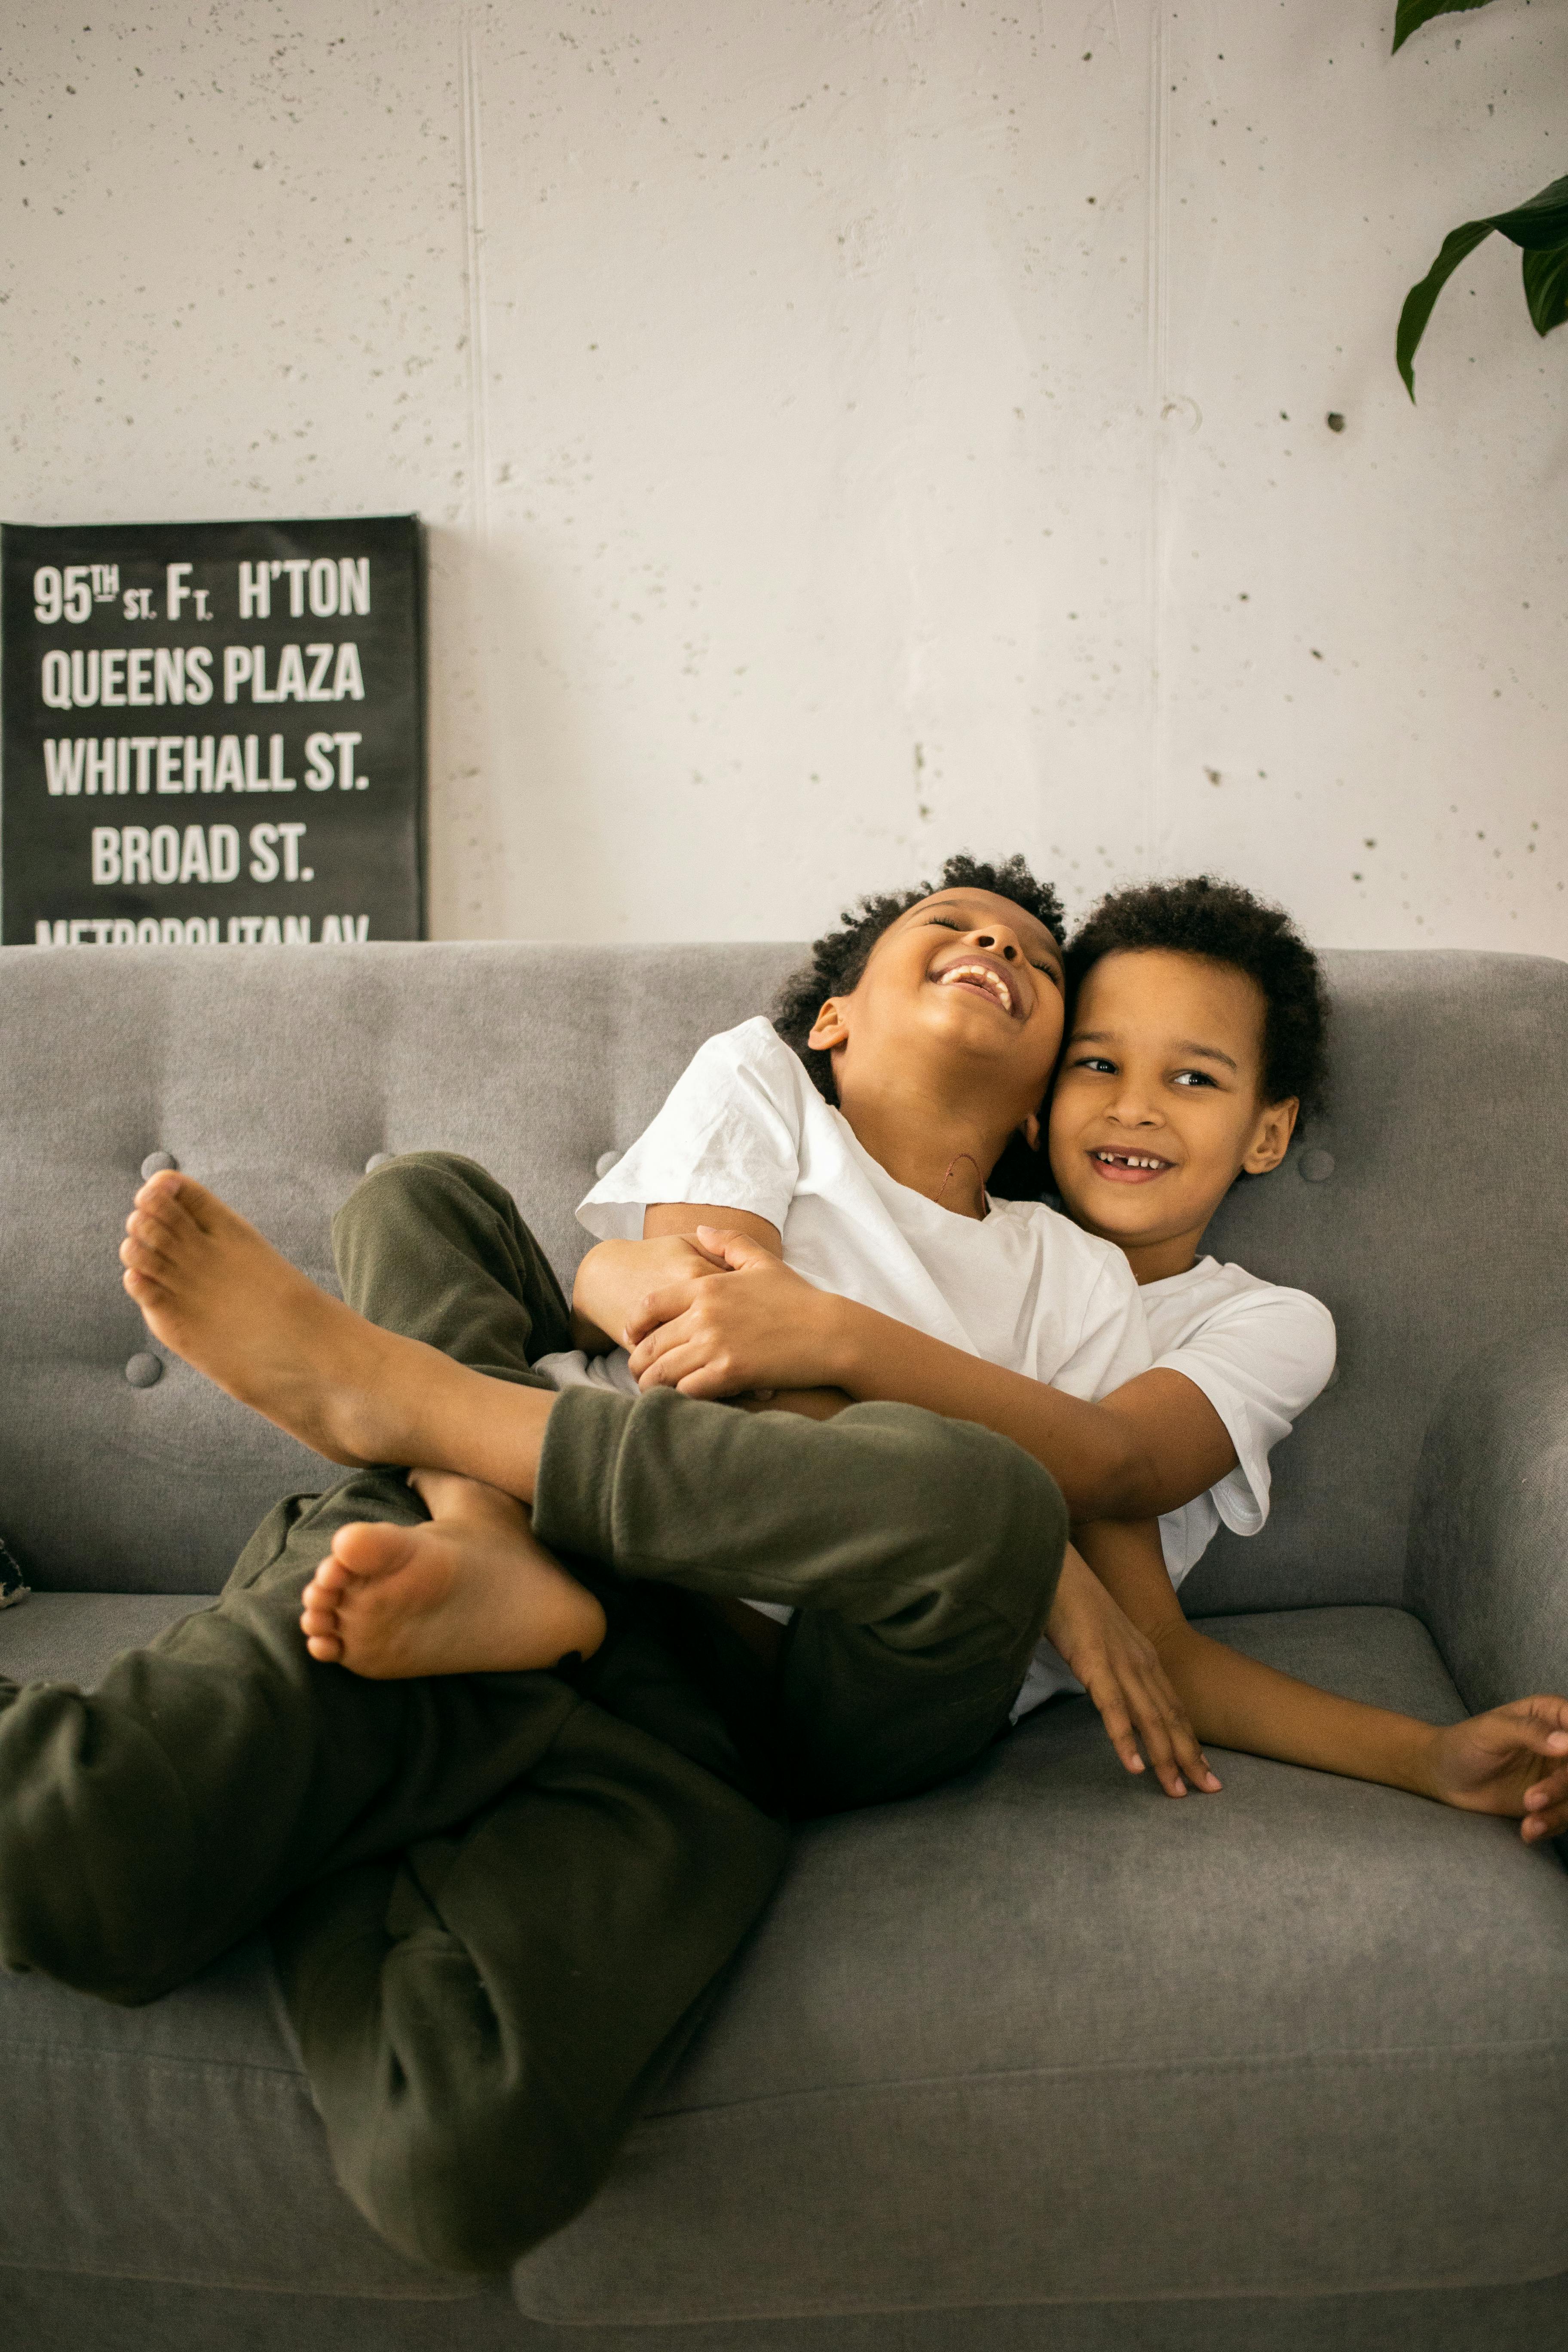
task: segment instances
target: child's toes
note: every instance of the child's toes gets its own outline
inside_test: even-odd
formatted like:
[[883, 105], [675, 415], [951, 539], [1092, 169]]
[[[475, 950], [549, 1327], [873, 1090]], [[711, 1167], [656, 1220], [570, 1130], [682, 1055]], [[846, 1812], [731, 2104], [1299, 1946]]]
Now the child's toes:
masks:
[[310, 1655], [319, 1663], [339, 1663], [342, 1654], [342, 1643], [335, 1637], [311, 1636], [307, 1639], [306, 1646]]
[[164, 1254], [150, 1244], [149, 1241], [140, 1235], [129, 1235], [120, 1245], [118, 1254], [122, 1265], [139, 1273], [156, 1275], [170, 1271], [170, 1262]]

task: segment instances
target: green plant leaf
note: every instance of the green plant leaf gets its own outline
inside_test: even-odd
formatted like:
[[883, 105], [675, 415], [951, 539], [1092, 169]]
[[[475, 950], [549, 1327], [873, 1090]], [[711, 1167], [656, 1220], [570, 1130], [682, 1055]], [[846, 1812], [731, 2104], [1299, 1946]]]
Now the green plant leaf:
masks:
[[1489, 217], [1465, 224], [1448, 233], [1427, 275], [1409, 290], [1402, 310], [1396, 337], [1396, 362], [1402, 377], [1414, 402], [1413, 360], [1439, 293], [1459, 263], [1495, 230], [1525, 250], [1525, 289], [1532, 320], [1542, 335], [1563, 320], [1563, 265], [1549, 267], [1568, 241], [1568, 176], [1553, 182], [1523, 205]]
[[1489, 220], [1467, 224], [1447, 235], [1427, 275], [1409, 290], [1402, 310], [1396, 335], [1396, 360], [1400, 373], [1414, 403], [1413, 360], [1438, 295], [1458, 265], [1492, 232], [1493, 223]]
[[1441, 15], [1470, 11], [1489, 4], [1489, 0], [1398, 0], [1392, 51], [1396, 52], [1407, 38], [1424, 24]]
[[1568, 242], [1554, 248], [1526, 250], [1522, 262], [1523, 285], [1531, 316], [1540, 336], [1568, 321]]

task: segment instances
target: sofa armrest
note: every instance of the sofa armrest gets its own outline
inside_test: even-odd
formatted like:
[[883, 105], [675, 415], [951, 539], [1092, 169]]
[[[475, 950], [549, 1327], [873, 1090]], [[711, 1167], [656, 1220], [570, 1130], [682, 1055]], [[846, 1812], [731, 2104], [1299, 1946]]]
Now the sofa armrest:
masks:
[[1568, 1695], [1568, 1332], [1551, 1328], [1499, 1343], [1471, 1361], [1447, 1390], [1429, 1426], [1418, 1467], [1409, 1535], [1405, 1589], [1407, 1604], [1429, 1627], [1467, 1706], [1474, 1712], [1541, 1691]]

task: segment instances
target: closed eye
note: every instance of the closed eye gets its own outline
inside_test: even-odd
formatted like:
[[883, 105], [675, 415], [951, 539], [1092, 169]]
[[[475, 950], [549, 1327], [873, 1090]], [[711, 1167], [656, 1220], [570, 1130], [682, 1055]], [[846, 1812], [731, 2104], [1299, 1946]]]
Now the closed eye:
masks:
[[[1055, 966], [1026, 958], [1033, 969], [1046, 976], [1059, 990], [1063, 984], [1061, 975]], [[938, 914], [926, 919], [928, 924], [948, 929], [962, 934], [968, 927], [952, 919]]]

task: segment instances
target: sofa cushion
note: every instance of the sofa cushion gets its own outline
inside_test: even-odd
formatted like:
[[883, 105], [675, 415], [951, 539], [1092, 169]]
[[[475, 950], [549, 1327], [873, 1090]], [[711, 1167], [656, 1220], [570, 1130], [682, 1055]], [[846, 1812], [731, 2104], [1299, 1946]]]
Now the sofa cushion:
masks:
[[0, 1363], [0, 1430], [6, 1465], [5, 1528], [37, 1589], [216, 1591], [253, 1528], [281, 1494], [325, 1489], [342, 1474], [154, 1347], [121, 1283], [116, 1250], [143, 1161], [156, 1150], [213, 1184], [319, 1281], [333, 1287], [329, 1220], [376, 1153], [434, 1146], [475, 1156], [509, 1185], [566, 1276], [588, 1242], [572, 1214], [605, 1150], [631, 1142], [703, 1037], [764, 1006], [800, 951], [789, 946], [582, 948], [446, 943], [340, 949], [0, 950], [0, 1290], [6, 1327]]
[[[34, 1976], [0, 1976], [0, 2078], [5, 2084], [5, 2130], [0, 2133], [0, 2264], [150, 2280], [194, 2280], [247, 2289], [441, 2299], [470, 2292], [470, 2283], [431, 2275], [387, 2249], [338, 2189], [264, 1940], [241, 1946], [181, 1991], [141, 2010], [116, 2009]], [[0, 1674], [14, 1681], [51, 1678], [90, 1688], [112, 1658], [204, 1604], [189, 1595], [40, 1594], [23, 1610], [0, 1617]]]
[[338, 2189], [264, 1941], [247, 1942], [177, 1992], [141, 2009], [117, 2009], [35, 1976], [0, 1976], [0, 2075], [5, 2083], [5, 2126], [0, 2139], [0, 2264], [288, 2292], [447, 2298], [469, 2292], [473, 2283], [424, 2271], [385, 2246]]
[[1563, 1084], [1563, 1039], [1568, 1029], [1568, 962], [1488, 952], [1362, 951], [1325, 955], [1332, 1002], [1331, 1101], [1272, 1177], [1237, 1183], [1212, 1223], [1205, 1246], [1275, 1281], [1309, 1289], [1331, 1307], [1341, 1339], [1338, 1375], [1275, 1456], [1274, 1507], [1268, 1528], [1251, 1540], [1222, 1531], [1183, 1590], [1189, 1614], [1337, 1601], [1400, 1601], [1414, 1473], [1427, 1425], [1449, 1381], [1481, 1349], [1536, 1327], [1568, 1322], [1568, 1255], [1560, 1247], [1568, 1148], [1568, 1088]]
[[67, 1682], [82, 1688], [93, 1688], [110, 1662], [123, 1651], [150, 1643], [161, 1631], [207, 1602], [191, 1594], [44, 1593], [32, 1594], [25, 1610], [0, 1617], [0, 1675], [16, 1684], [38, 1679]]
[[[632, 2138], [596, 2204], [519, 2267], [521, 2306], [542, 2322], [607, 2326], [1173, 2294], [1328, 2293], [1526, 2280], [1568, 2268], [1568, 2224], [1518, 2185], [1552, 2176], [1565, 2076], [1568, 1878], [1511, 1830], [1394, 1792], [1231, 1755], [1221, 1758], [1224, 1796], [1173, 1803], [1121, 1773], [1086, 1701], [1063, 1700], [1027, 1721], [975, 1771], [928, 1798], [819, 1823], [804, 1832], [786, 1884], [704, 2033]], [[338, 2190], [263, 1946], [251, 1943], [163, 2002], [122, 2011], [33, 1978], [0, 1978], [0, 2063], [8, 2096], [0, 2151], [0, 2263], [147, 2278], [380, 2296], [459, 2292], [384, 2250]], [[1215, 1622], [1211, 1629], [1257, 1656], [1351, 1695], [1444, 1720], [1463, 1711], [1423, 1628], [1401, 1612], [1363, 1608]], [[0, 1672], [92, 1681], [115, 1650], [189, 1610], [190, 1596], [41, 1596], [0, 1622]]]
[[[1568, 2072], [1568, 1880], [1552, 1853], [1526, 1848], [1513, 1828], [1398, 1792], [1236, 1755], [1216, 1756], [1225, 1793], [1174, 1802], [1121, 1773], [1087, 1700], [1064, 1700], [1031, 1718], [978, 1769], [921, 1801], [824, 1822], [803, 1834], [793, 1868], [719, 2014], [639, 2126], [596, 2203], [518, 2266], [521, 2307], [535, 2319], [575, 2326], [711, 2322], [938, 2306], [1408, 2289], [1536, 2279], [1568, 2269], [1568, 2217], [1529, 2187], [1554, 2178]], [[1368, 1700], [1447, 1721], [1464, 1712], [1424, 1629], [1399, 1611], [1352, 1609], [1216, 1621], [1207, 1630], [1276, 1665]]]

